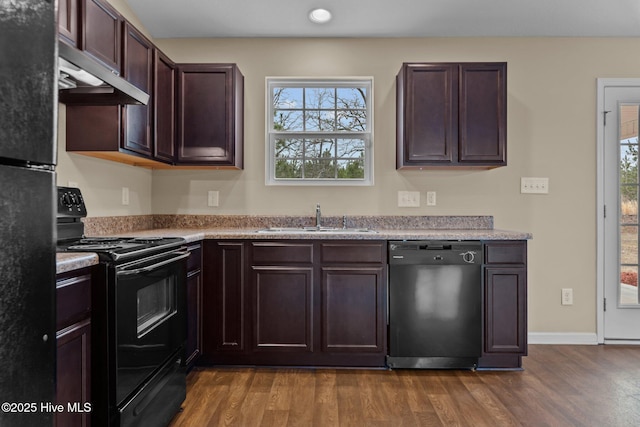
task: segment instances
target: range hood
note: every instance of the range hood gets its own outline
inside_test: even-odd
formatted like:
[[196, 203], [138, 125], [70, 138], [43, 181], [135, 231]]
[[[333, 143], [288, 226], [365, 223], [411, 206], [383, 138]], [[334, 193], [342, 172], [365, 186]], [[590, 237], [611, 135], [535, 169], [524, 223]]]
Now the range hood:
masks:
[[149, 100], [149, 95], [80, 51], [64, 43], [59, 43], [59, 62], [58, 66], [59, 74], [59, 101], [66, 104], [92, 105], [147, 104]]

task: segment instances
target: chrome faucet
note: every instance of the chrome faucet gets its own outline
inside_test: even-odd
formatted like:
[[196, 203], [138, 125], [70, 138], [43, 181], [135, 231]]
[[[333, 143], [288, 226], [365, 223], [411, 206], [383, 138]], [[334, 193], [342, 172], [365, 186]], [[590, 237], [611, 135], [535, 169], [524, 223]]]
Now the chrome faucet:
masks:
[[321, 212], [320, 205], [319, 202], [316, 206], [316, 228], [320, 229], [321, 227]]

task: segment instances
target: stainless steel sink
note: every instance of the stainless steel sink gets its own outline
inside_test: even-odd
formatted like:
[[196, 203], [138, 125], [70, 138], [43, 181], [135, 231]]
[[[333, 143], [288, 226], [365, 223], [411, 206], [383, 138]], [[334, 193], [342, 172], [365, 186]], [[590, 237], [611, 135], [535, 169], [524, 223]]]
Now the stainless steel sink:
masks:
[[268, 233], [291, 234], [303, 233], [342, 234], [347, 234], [377, 233], [377, 231], [367, 228], [350, 228], [328, 227], [319, 227], [321, 228], [313, 227], [271, 227], [263, 229], [257, 230], [258, 233]]

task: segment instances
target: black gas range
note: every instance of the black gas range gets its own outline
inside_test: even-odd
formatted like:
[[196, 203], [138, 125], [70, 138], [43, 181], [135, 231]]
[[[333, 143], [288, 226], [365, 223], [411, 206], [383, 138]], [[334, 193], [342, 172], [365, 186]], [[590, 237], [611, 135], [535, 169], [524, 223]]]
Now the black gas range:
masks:
[[165, 427], [179, 409], [186, 395], [186, 370], [185, 359], [186, 329], [186, 265], [189, 255], [185, 239], [172, 237], [85, 237], [82, 219], [87, 213], [82, 195], [77, 188], [58, 187], [58, 251], [98, 253], [100, 263], [96, 268], [101, 279], [92, 284], [91, 356], [92, 368], [92, 425], [115, 427]]
[[81, 219], [87, 216], [87, 212], [83, 197], [79, 188], [58, 187], [58, 205], [57, 222], [58, 232], [57, 251], [62, 252], [94, 252], [98, 254], [100, 261], [118, 263], [126, 262], [150, 256], [184, 247], [186, 243], [185, 239], [173, 237], [112, 237], [106, 236], [88, 237], [84, 236], [84, 224]]

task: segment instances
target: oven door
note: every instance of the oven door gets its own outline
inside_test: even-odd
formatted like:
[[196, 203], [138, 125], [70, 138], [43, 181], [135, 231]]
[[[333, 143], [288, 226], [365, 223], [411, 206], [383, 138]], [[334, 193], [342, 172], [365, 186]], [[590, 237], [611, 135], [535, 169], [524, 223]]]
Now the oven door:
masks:
[[121, 265], [116, 267], [115, 295], [116, 369], [116, 401], [118, 405], [128, 396], [134, 392], [180, 348], [184, 348], [186, 340], [186, 260], [189, 256], [188, 252], [181, 250]]

